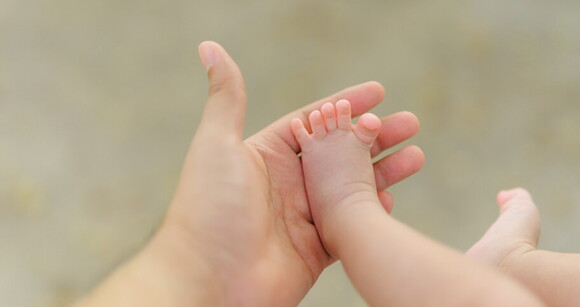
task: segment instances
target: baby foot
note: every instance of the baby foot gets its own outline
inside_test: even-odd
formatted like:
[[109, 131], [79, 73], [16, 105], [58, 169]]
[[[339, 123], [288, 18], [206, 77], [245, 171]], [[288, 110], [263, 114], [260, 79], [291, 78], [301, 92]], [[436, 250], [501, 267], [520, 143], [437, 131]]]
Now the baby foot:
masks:
[[536, 249], [540, 233], [540, 217], [537, 208], [528, 192], [523, 189], [519, 188], [507, 191], [503, 191], [498, 194], [497, 200], [500, 210], [500, 215], [496, 221], [476, 244], [467, 251], [466, 255], [476, 258], [509, 271], [510, 264], [513, 258], [516, 262], [518, 257], [532, 250]]
[[320, 111], [313, 111], [309, 117], [312, 134], [307, 131], [302, 121], [298, 119], [292, 120], [292, 130], [301, 147], [302, 155], [302, 162], [306, 188], [312, 215], [321, 236], [324, 242], [325, 225], [330, 216], [353, 204], [374, 202], [380, 207], [380, 203], [378, 199], [370, 151], [371, 146], [378, 135], [381, 125], [380, 119], [374, 115], [368, 113], [361, 116], [357, 124], [353, 125], [351, 121], [351, 107], [349, 101], [341, 100], [334, 105], [330, 103], [324, 104]]

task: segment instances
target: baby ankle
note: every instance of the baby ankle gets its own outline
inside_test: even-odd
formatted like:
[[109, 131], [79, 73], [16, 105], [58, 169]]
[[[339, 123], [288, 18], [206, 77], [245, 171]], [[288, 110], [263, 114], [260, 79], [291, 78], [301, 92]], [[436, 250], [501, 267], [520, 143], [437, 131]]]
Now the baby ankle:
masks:
[[501, 269], [509, 273], [512, 273], [518, 271], [518, 268], [522, 266], [526, 267], [525, 263], [526, 263], [525, 259], [537, 251], [536, 247], [528, 243], [522, 243], [517, 247], [512, 250], [505, 255], [498, 264]]

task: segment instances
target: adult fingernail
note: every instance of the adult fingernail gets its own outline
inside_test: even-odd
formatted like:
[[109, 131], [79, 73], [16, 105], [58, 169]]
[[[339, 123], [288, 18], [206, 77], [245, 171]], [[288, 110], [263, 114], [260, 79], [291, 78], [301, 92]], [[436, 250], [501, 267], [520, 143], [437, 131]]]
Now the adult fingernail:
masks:
[[216, 56], [215, 51], [212, 45], [212, 42], [207, 41], [200, 44], [198, 50], [199, 48], [199, 52], [202, 63], [207, 71], [211, 68], [210, 67], [216, 63]]

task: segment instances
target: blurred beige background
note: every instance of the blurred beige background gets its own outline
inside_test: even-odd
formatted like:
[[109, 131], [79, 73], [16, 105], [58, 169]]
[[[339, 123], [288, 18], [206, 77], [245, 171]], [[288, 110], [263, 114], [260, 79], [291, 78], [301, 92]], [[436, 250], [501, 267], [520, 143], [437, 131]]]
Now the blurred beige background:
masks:
[[[83, 294], [146, 241], [159, 222], [175, 186], [182, 159], [195, 128], [206, 94], [205, 76], [196, 54], [197, 44], [208, 38], [223, 43], [244, 71], [249, 94], [248, 135], [291, 110], [347, 86], [373, 79], [387, 87], [387, 100], [373, 111], [382, 115], [403, 110], [415, 112], [423, 123], [421, 133], [411, 141], [423, 148], [428, 159], [422, 172], [392, 190], [396, 199], [395, 216], [432, 237], [463, 251], [474, 243], [496, 216], [495, 195], [499, 189], [522, 185], [531, 191], [540, 206], [543, 220], [542, 247], [562, 251], [580, 251], [580, 11], [580, 2], [573, 0], [538, 1], [462, 0], [267, 1], [247, 0], [113, 0], [1, 0], [0, 5], [0, 295], [1, 306], [63, 306]], [[301, 306], [350, 306], [365, 305], [342, 274], [339, 264], [326, 271]]]

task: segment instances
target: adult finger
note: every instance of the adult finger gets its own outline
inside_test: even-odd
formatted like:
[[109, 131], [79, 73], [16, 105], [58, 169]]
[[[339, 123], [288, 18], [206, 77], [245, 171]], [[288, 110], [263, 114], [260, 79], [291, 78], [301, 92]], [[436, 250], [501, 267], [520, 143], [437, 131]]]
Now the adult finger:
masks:
[[385, 191], [378, 191], [378, 197], [383, 207], [387, 212], [387, 213], [391, 213], [393, 209], [394, 205], [393, 197], [392, 196], [389, 192]]
[[399, 112], [381, 119], [382, 124], [380, 132], [371, 149], [371, 154], [373, 157], [379, 154], [383, 151], [408, 139], [415, 135], [419, 129], [419, 122], [416, 116], [409, 112]]
[[239, 68], [223, 47], [214, 42], [208, 41], [199, 44], [199, 54], [202, 62], [207, 71], [207, 75], [209, 84], [209, 91], [207, 103], [202, 118], [199, 130], [203, 132], [217, 132], [223, 135], [227, 135], [232, 133], [241, 139], [243, 132], [243, 128], [246, 106], [246, 92], [243, 77]]
[[421, 149], [416, 146], [407, 146], [382, 159], [374, 164], [374, 170], [377, 190], [381, 191], [419, 171], [422, 167], [424, 163], [424, 155]]

